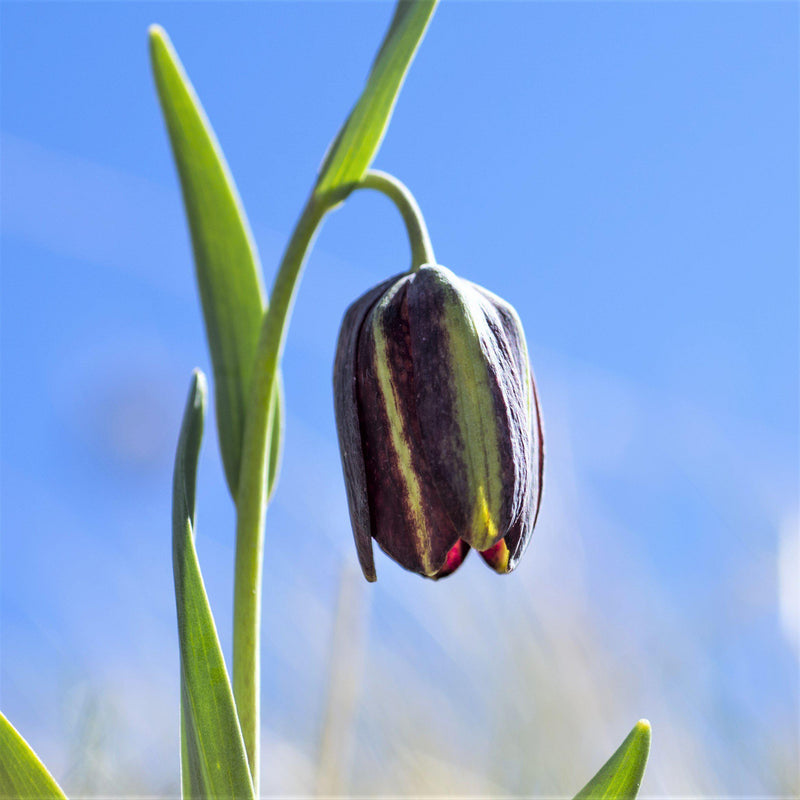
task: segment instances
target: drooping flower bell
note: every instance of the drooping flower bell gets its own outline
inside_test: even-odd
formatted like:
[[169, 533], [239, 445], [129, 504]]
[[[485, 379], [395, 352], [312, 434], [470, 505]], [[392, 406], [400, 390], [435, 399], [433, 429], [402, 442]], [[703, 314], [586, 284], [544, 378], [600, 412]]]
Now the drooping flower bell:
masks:
[[366, 578], [375, 581], [372, 538], [401, 566], [435, 580], [455, 571], [472, 547], [499, 573], [512, 572], [526, 548], [537, 517], [542, 488], [543, 454], [541, 414], [521, 323], [514, 309], [499, 297], [439, 266], [425, 265], [414, 272], [395, 277], [370, 290], [347, 309], [340, 332], [334, 369], [335, 411], [349, 506], [359, 559]]

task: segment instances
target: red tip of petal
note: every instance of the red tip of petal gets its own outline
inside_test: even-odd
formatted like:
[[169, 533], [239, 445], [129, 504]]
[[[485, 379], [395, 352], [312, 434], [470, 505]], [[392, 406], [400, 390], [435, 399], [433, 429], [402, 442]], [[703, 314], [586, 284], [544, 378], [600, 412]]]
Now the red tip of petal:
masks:
[[459, 540], [448, 552], [442, 567], [432, 578], [435, 580], [448, 576], [458, 568], [466, 557], [470, 549], [469, 545], [464, 540]]
[[509, 565], [510, 553], [504, 539], [502, 539], [488, 549], [479, 553], [489, 566], [497, 572], [503, 574], [509, 572]]

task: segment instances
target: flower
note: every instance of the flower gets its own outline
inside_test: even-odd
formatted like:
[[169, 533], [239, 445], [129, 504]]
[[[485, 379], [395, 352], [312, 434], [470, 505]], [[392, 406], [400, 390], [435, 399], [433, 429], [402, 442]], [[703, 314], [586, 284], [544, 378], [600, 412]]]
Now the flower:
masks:
[[537, 518], [542, 493], [543, 451], [541, 415], [522, 326], [514, 309], [500, 298], [438, 265], [425, 265], [412, 273], [396, 276], [368, 291], [347, 309], [339, 335], [334, 370], [335, 413], [351, 519], [360, 563], [367, 580], [376, 580], [371, 539], [375, 539], [385, 552], [403, 567], [435, 580], [458, 569], [471, 547], [479, 551], [486, 562], [500, 574], [514, 570], [526, 547]]

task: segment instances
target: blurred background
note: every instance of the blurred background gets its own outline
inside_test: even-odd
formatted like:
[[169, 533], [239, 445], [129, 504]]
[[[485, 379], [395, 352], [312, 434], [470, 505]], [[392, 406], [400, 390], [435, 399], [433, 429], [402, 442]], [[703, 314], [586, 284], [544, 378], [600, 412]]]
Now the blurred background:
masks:
[[[545, 418], [547, 455], [544, 503], [534, 539], [515, 574], [500, 578], [473, 555], [453, 577], [435, 585], [404, 571], [376, 550], [379, 583], [367, 586], [357, 572], [334, 428], [330, 376], [338, 327], [345, 307], [372, 285], [407, 266], [410, 256], [399, 216], [383, 197], [363, 191], [328, 218], [306, 270], [285, 352], [286, 445], [279, 487], [268, 515], [264, 596], [263, 791], [271, 795], [573, 796], [642, 716], [653, 723], [653, 747], [642, 793], [651, 797], [796, 796], [798, 780], [798, 5], [791, 3], [443, 3], [433, 19], [375, 164], [407, 182], [425, 213], [439, 262], [513, 302], [525, 325]], [[175, 795], [178, 790], [178, 666], [169, 536], [172, 457], [191, 369], [209, 365], [179, 189], [149, 70], [145, 29], [157, 21], [169, 31], [223, 146], [253, 227], [268, 285], [325, 150], [356, 98], [393, 10], [387, 3], [8, 3], [2, 3], [2, 551], [0, 705], [72, 796]], [[221, 471], [215, 426], [209, 423], [200, 468], [197, 548], [226, 655], [230, 653], [234, 514]]]

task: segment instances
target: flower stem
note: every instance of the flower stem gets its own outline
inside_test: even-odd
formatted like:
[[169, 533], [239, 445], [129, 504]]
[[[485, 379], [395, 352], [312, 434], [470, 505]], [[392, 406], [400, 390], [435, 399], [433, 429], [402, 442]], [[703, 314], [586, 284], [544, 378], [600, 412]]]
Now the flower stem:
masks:
[[436, 264], [435, 257], [425, 221], [415, 199], [407, 187], [395, 177], [382, 171], [372, 170], [366, 173], [356, 187], [378, 190], [387, 196], [395, 205], [403, 218], [406, 228], [412, 253], [412, 266], [411, 271], [416, 271], [424, 264]]
[[[276, 390], [278, 367], [285, 342], [289, 319], [307, 254], [326, 213], [340, 203], [349, 192], [311, 193], [289, 241], [273, 286], [268, 309], [262, 323], [256, 352], [246, 415], [243, 448], [236, 499], [237, 520], [234, 589], [233, 652], [233, 691], [254, 787], [255, 797], [259, 797], [260, 699], [260, 625], [262, 568], [267, 492], [268, 443], [272, 441], [271, 427], [274, 416], [269, 413]], [[425, 223], [418, 206], [410, 192], [399, 180], [383, 172], [369, 171], [360, 182], [351, 186], [351, 190], [369, 188], [381, 191], [393, 201], [404, 219], [412, 251], [412, 272], [426, 263], [436, 263]]]
[[268, 413], [276, 386], [278, 365], [286, 337], [287, 325], [305, 258], [329, 204], [312, 194], [299, 220], [283, 256], [260, 332], [249, 394], [240, 477], [236, 500], [237, 516], [234, 591], [233, 657], [233, 690], [253, 781], [255, 796], [259, 797], [260, 697], [260, 628], [262, 560], [267, 492], [266, 474], [273, 416]]

